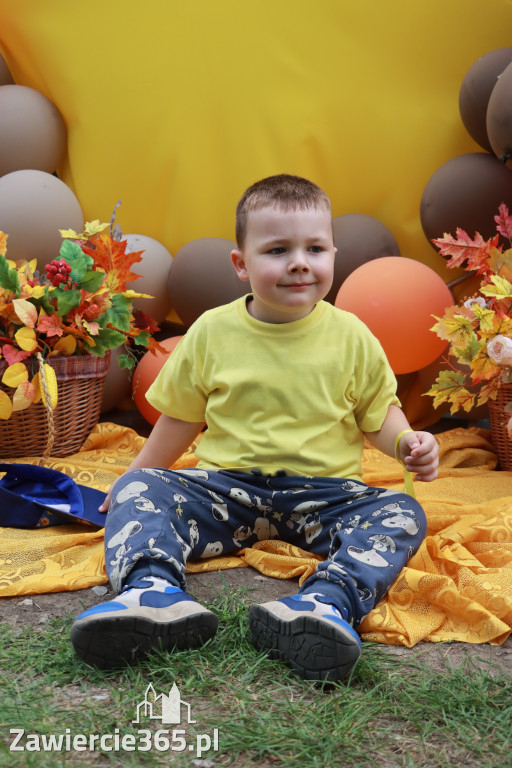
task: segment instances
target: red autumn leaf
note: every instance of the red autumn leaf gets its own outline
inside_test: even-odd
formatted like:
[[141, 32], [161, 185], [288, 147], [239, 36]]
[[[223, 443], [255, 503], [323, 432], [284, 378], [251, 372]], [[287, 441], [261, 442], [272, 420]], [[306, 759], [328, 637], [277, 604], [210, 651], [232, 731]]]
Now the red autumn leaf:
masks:
[[129, 270], [134, 264], [141, 261], [143, 251], [126, 253], [127, 241], [115, 241], [107, 235], [100, 233], [91, 237], [86, 244], [82, 246], [82, 250], [94, 260], [97, 266], [104, 270], [107, 276], [105, 283], [111, 293], [121, 293], [128, 289], [127, 283], [136, 279], [141, 276]]
[[134, 323], [136, 327], [142, 330], [146, 330], [149, 334], [154, 334], [160, 330], [158, 325], [151, 317], [148, 313], [146, 313], [139, 309], [135, 309], [133, 312], [134, 319]]
[[[463, 266], [468, 260], [468, 268], [473, 269], [477, 269], [487, 255], [487, 249], [492, 245], [496, 247], [498, 236], [489, 241], [485, 241], [479, 233], [475, 233], [475, 238], [472, 240], [464, 230], [457, 228], [456, 232], [457, 238], [445, 233], [443, 238], [433, 239], [432, 241], [438, 248], [441, 254], [446, 257], [451, 257], [447, 263], [447, 267], [451, 268]], [[473, 265], [469, 268], [469, 262]]]
[[39, 320], [37, 327], [37, 331], [40, 332], [45, 333], [47, 337], [58, 336], [63, 336], [63, 331], [61, 319], [56, 315], [43, 315]]
[[32, 353], [29, 351], [21, 350], [9, 344], [5, 344], [2, 348], [2, 353], [9, 366], [14, 364], [18, 362], [21, 362], [31, 356]]
[[509, 209], [503, 202], [499, 207], [499, 214], [494, 217], [494, 219], [497, 225], [497, 231], [510, 242], [512, 243], [512, 218], [509, 213]]

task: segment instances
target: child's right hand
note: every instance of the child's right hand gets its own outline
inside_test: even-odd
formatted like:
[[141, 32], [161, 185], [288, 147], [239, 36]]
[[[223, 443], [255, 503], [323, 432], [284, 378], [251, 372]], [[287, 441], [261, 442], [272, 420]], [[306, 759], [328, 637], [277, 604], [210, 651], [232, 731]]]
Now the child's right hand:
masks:
[[107, 493], [107, 495], [105, 499], [99, 507], [98, 510], [102, 513], [107, 513], [110, 505], [110, 502], [112, 494], [112, 491], [114, 484], [113, 482]]

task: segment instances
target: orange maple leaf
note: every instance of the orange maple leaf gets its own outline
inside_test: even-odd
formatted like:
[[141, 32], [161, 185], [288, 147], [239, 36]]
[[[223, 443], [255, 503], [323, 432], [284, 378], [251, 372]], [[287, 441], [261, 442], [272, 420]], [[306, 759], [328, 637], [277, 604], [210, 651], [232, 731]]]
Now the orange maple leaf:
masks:
[[61, 324], [61, 319], [56, 315], [45, 315], [40, 317], [37, 326], [37, 331], [40, 332], [45, 333], [47, 337], [56, 336], [62, 336], [63, 332]]
[[510, 242], [512, 243], [512, 217], [510, 216], [508, 207], [503, 203], [499, 207], [499, 214], [494, 217], [494, 219], [497, 225], [497, 231]]
[[443, 238], [433, 239], [432, 241], [438, 248], [441, 254], [446, 257], [451, 257], [448, 261], [446, 267], [451, 268], [464, 266], [467, 270], [480, 270], [487, 271], [486, 266], [484, 263], [487, 259], [491, 247], [496, 247], [499, 239], [498, 235], [487, 241], [477, 232], [472, 240], [464, 230], [457, 228], [456, 232], [457, 238], [445, 233]]
[[143, 251], [126, 253], [127, 241], [116, 241], [107, 234], [100, 233], [90, 237], [87, 243], [82, 245], [82, 250], [94, 260], [96, 266], [105, 271], [107, 276], [104, 284], [111, 293], [121, 293], [128, 289], [128, 283], [141, 276], [129, 270], [134, 264], [141, 261]]

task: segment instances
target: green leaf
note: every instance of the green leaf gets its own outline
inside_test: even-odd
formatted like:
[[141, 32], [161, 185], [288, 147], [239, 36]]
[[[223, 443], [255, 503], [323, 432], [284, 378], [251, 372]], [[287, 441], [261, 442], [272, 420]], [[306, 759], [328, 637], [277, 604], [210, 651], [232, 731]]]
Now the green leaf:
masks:
[[61, 246], [60, 253], [61, 258], [65, 259], [72, 269], [70, 276], [73, 282], [80, 283], [90, 268], [94, 263], [93, 259], [82, 251], [81, 247], [75, 242], [68, 240], [64, 240]]
[[57, 312], [60, 317], [67, 315], [71, 310], [78, 307], [80, 303], [80, 291], [73, 289], [65, 290], [58, 286], [51, 294], [52, 299], [57, 299]]
[[459, 361], [468, 364], [475, 358], [485, 342], [479, 341], [475, 335], [464, 347], [454, 348], [453, 351]]
[[100, 287], [102, 283], [105, 278], [105, 272], [95, 270], [91, 270], [86, 272], [84, 276], [80, 282], [80, 288], [89, 292], [90, 293], [95, 293]]
[[15, 294], [18, 295], [20, 288], [18, 274], [16, 269], [10, 268], [4, 255], [0, 255], [0, 286], [6, 290]]
[[101, 320], [101, 324], [104, 328], [109, 325], [129, 333], [130, 329], [131, 300], [121, 294], [117, 294], [112, 297], [112, 303], [102, 319]]
[[128, 354], [118, 355], [118, 364], [121, 369], [126, 369], [130, 370], [134, 368], [136, 364], [136, 360], [133, 356]]
[[125, 335], [117, 330], [101, 328], [98, 334], [94, 336], [95, 346], [91, 346], [89, 350], [91, 354], [103, 357], [106, 351], [114, 349], [118, 347], [126, 341]]
[[149, 346], [150, 336], [147, 331], [141, 331], [137, 336], [133, 337], [133, 340], [136, 345], [147, 347]]

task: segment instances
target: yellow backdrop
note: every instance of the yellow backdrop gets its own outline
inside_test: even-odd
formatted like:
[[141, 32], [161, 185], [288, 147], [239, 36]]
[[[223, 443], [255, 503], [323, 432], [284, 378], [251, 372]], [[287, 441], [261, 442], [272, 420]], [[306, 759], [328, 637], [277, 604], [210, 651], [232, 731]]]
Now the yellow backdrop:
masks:
[[512, 5], [508, 0], [322, 0], [261, 0], [257, 2], [189, 0], [90, 0], [71, 3], [67, 0], [0, 0], [0, 48], [17, 83], [33, 87], [48, 96], [63, 114], [68, 130], [68, 156], [58, 174], [76, 193], [87, 219], [108, 219], [117, 200], [123, 199], [117, 218], [125, 233], [143, 233], [161, 241], [173, 255], [186, 242], [199, 237], [234, 238], [233, 209], [244, 188], [259, 177], [281, 171], [310, 176], [332, 196], [334, 216], [355, 211], [379, 218], [393, 233], [403, 254], [425, 262], [449, 280], [443, 260], [426, 241], [418, 218], [423, 187], [437, 167], [456, 155], [479, 150], [462, 125], [458, 109], [459, 88], [466, 71], [483, 53], [510, 45]]

